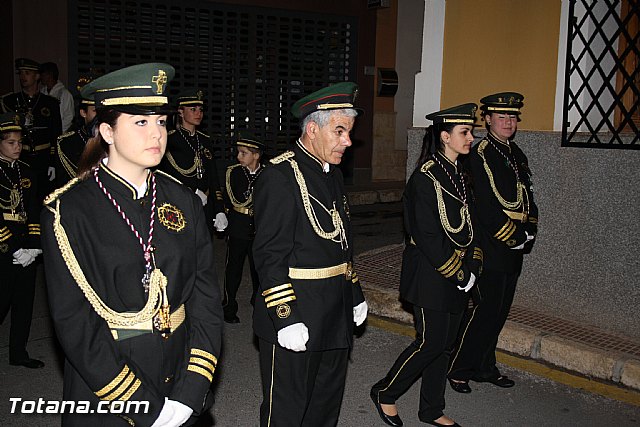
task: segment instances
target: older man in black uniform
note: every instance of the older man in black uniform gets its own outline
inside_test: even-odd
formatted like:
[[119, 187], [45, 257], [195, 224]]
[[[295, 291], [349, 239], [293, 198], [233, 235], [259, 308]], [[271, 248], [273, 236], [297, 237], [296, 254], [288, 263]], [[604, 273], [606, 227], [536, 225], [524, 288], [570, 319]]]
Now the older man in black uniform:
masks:
[[2, 102], [2, 112], [18, 112], [24, 119], [24, 125], [25, 131], [23, 148], [21, 159], [29, 164], [34, 171], [38, 182], [38, 197], [41, 202], [52, 188], [51, 182], [55, 177], [55, 170], [51, 162], [51, 153], [57, 138], [63, 133], [58, 100], [50, 96], [41, 93], [38, 88], [39, 70], [39, 63], [26, 58], [18, 58], [14, 63], [20, 79], [21, 91], [3, 96]]
[[260, 290], [255, 302], [254, 317], [254, 330], [259, 339], [263, 400], [260, 410], [261, 426], [333, 426], [337, 424], [344, 388], [349, 350], [352, 346], [354, 322], [359, 326], [366, 318], [367, 306], [357, 278], [352, 268], [352, 247], [348, 200], [345, 193], [342, 174], [336, 165], [340, 163], [346, 149], [352, 144], [350, 136], [358, 110], [353, 104], [357, 88], [354, 83], [344, 82], [317, 91], [298, 101], [293, 107], [293, 114], [301, 120], [302, 135], [292, 150], [273, 159], [261, 176], [255, 189], [254, 204], [256, 219], [256, 236], [254, 242], [254, 259], [260, 278]]
[[477, 222], [484, 253], [484, 273], [476, 285], [483, 299], [466, 318], [461, 327], [461, 340], [454, 355], [449, 375], [449, 383], [456, 392], [470, 393], [469, 380], [491, 383], [499, 387], [507, 388], [514, 386], [514, 381], [501, 374], [496, 366], [495, 351], [499, 335], [505, 323], [515, 294], [516, 284], [522, 268], [523, 255], [530, 250], [537, 232], [538, 210], [533, 197], [531, 174], [526, 156], [514, 142], [512, 138], [516, 131], [523, 100], [521, 93], [503, 92], [481, 98], [481, 110], [488, 130], [487, 135], [473, 149], [469, 158], [477, 207]]
[[34, 176], [28, 165], [18, 159], [22, 148], [20, 118], [14, 113], [5, 113], [0, 116], [0, 209], [2, 213], [0, 220], [0, 293], [0, 323], [4, 320], [11, 308], [11, 321], [9, 359], [11, 365], [19, 365], [31, 368], [40, 368], [44, 366], [43, 362], [29, 357], [26, 347], [31, 326], [36, 276], [34, 260], [41, 253], [40, 246], [39, 204], [37, 200]]

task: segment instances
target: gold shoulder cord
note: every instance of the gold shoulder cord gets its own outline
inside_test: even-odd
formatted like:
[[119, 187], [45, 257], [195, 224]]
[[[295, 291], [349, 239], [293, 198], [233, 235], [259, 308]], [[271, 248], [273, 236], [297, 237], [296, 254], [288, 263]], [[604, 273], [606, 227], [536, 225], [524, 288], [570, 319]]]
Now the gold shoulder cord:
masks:
[[9, 188], [4, 186], [2, 186], [10, 191], [10, 199], [8, 200], [0, 198], [0, 208], [4, 210], [13, 210], [19, 205], [20, 201], [20, 196], [19, 191], [13, 188]]
[[196, 156], [194, 160], [194, 164], [188, 169], [180, 168], [171, 154], [172, 153], [166, 152], [165, 155], [171, 166], [183, 176], [190, 177], [194, 175], [194, 171], [198, 170], [198, 166], [202, 167], [200, 156]]
[[518, 177], [516, 177], [517, 182], [516, 187], [517, 198], [515, 202], [511, 202], [504, 199], [497, 189], [493, 175], [484, 155], [484, 149], [488, 143], [484, 139], [480, 144], [478, 151], [478, 153], [482, 159], [484, 168], [487, 175], [493, 192], [496, 197], [501, 205], [506, 209], [511, 210], [516, 210], [522, 205], [523, 199], [524, 185], [520, 181]]
[[[122, 326], [130, 326], [139, 323], [151, 320], [160, 309], [161, 299], [164, 295], [167, 284], [167, 279], [159, 269], [154, 269], [151, 274], [149, 289], [149, 297], [144, 307], [139, 312], [131, 313], [122, 313], [114, 311], [105, 304], [96, 293], [88, 282], [73, 252], [65, 230], [60, 221], [60, 200], [56, 200], [56, 207], [54, 209], [47, 205], [47, 209], [54, 213], [54, 217], [53, 230], [60, 249], [61, 255], [69, 271], [74, 279], [97, 314], [109, 323]], [[53, 198], [51, 194], [47, 199]]]
[[226, 187], [227, 193], [233, 206], [236, 207], [243, 208], [251, 205], [253, 200], [252, 193], [245, 202], [242, 203], [237, 200], [234, 195], [231, 187], [230, 182], [231, 173], [234, 168], [228, 168], [226, 172]]
[[58, 155], [61, 163], [65, 170], [68, 174], [71, 177], [75, 177], [77, 174], [77, 166], [72, 163], [69, 159], [64, 153], [62, 149], [58, 145]]

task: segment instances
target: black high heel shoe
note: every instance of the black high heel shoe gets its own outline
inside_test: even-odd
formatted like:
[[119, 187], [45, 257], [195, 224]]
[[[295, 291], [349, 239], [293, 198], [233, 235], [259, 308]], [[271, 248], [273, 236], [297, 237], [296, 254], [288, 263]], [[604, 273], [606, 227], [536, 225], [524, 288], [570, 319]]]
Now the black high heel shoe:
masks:
[[462, 427], [458, 423], [454, 421], [454, 424], [451, 425], [447, 424], [443, 424], [439, 423], [434, 420], [435, 421], [428, 422], [430, 421], [426, 421], [426, 423], [432, 425], [442, 427]]
[[462, 381], [455, 381], [451, 379], [447, 379], [452, 389], [457, 392], [460, 393], [466, 394], [471, 393], [472, 389], [470, 387], [468, 383], [468, 381], [460, 382]]
[[378, 391], [374, 389], [371, 389], [370, 396], [377, 410], [380, 417], [385, 424], [396, 427], [403, 426], [403, 423], [399, 415], [389, 415], [384, 412], [378, 400]]

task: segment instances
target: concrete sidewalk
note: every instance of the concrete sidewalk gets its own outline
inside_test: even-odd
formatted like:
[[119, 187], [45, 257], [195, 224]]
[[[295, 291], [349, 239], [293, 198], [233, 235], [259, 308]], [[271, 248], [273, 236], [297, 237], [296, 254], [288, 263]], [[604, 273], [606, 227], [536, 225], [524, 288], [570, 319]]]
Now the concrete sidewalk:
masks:
[[[546, 363], [593, 378], [640, 390], [640, 342], [631, 338], [613, 334], [596, 328], [563, 319], [550, 317], [540, 312], [523, 307], [514, 305], [511, 310], [508, 320], [499, 338], [498, 349]], [[365, 252], [356, 257], [355, 262], [360, 280], [368, 302], [370, 313], [404, 322], [413, 325], [413, 315], [404, 309], [398, 298], [398, 292], [403, 244], [395, 244]]]

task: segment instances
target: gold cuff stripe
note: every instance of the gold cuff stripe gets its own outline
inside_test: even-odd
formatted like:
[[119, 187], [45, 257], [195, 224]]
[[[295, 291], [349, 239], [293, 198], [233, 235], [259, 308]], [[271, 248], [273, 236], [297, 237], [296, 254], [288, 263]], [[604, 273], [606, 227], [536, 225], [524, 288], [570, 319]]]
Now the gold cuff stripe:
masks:
[[473, 257], [475, 259], [483, 260], [483, 252], [482, 250], [478, 248], [474, 248]]
[[124, 378], [128, 375], [130, 371], [129, 366], [125, 365], [122, 371], [109, 383], [105, 387], [94, 393], [100, 398], [105, 395], [109, 393], [121, 383]]
[[191, 364], [193, 364], [206, 368], [213, 374], [215, 370], [216, 366], [212, 363], [206, 359], [198, 357], [190, 357], [189, 362]]
[[294, 295], [294, 290], [292, 289], [288, 289], [271, 295], [265, 298], [265, 303], [267, 303], [275, 299], [281, 298], [285, 297], [289, 295]]
[[191, 355], [194, 356], [199, 356], [199, 357], [207, 359], [215, 365], [217, 365], [218, 360], [217, 359], [214, 355], [201, 349], [194, 348], [192, 349], [191, 350]]
[[168, 98], [163, 96], [146, 96], [142, 97], [119, 97], [106, 99], [101, 101], [101, 104], [105, 106], [118, 105], [134, 105], [145, 104], [154, 105], [160, 106], [168, 103]]
[[462, 261], [458, 258], [458, 262], [449, 269], [445, 271], [441, 272], [441, 274], [443, 274], [445, 278], [448, 278], [454, 275], [462, 266]]
[[512, 235], [516, 228], [514, 223], [509, 219], [508, 219], [504, 226], [493, 236], [497, 238], [497, 239], [505, 241]]
[[442, 272], [445, 270], [449, 270], [450, 269], [452, 264], [454, 264], [456, 259], [460, 259], [459, 258], [458, 254], [454, 252], [454, 253], [441, 267], [437, 268], [437, 271]]
[[297, 299], [295, 295], [293, 295], [288, 297], [268, 303], [266, 307], [269, 308], [282, 304], [287, 302], [292, 301]]
[[187, 370], [192, 372], [197, 373], [203, 376], [210, 382], [211, 382], [213, 378], [211, 373], [205, 369], [195, 365], [189, 365], [187, 369]]
[[122, 396], [119, 400], [127, 401], [135, 392], [140, 387], [141, 383], [141, 382], [138, 378], [134, 383], [129, 389], [129, 391]]
[[286, 288], [292, 288], [292, 284], [291, 283], [287, 283], [285, 284], [279, 285], [266, 290], [261, 293], [263, 297]]
[[[133, 384], [136, 379], [135, 375], [131, 370], [124, 380], [117, 388], [107, 395], [103, 396], [98, 396], [103, 400], [107, 400], [111, 401], [116, 399], [128, 390]], [[124, 400], [123, 398], [119, 400]]]

